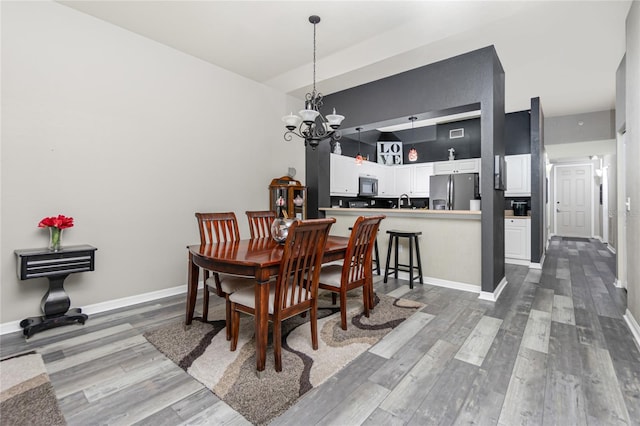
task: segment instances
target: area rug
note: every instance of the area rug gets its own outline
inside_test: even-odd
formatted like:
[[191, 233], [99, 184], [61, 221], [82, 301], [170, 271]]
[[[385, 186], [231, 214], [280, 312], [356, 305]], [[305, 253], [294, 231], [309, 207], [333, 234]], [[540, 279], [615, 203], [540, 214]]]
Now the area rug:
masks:
[[56, 396], [46, 371], [44, 363], [40, 354], [32, 352], [0, 361], [0, 424], [13, 426], [20, 425], [67, 425], [64, 417], [58, 405]]
[[268, 343], [266, 366], [262, 379], [257, 377], [255, 369], [256, 364], [253, 317], [241, 315], [240, 331], [237, 350], [231, 353], [226, 336], [224, 317], [224, 305], [219, 305], [209, 311], [209, 322], [203, 322], [201, 317], [194, 319], [191, 327], [185, 331], [182, 321], [146, 333], [144, 337], [170, 359], [203, 384], [253, 424], [265, 424], [286, 410], [302, 395], [329, 378], [387, 334], [424, 305], [417, 302], [383, 295], [376, 296], [376, 304], [368, 319], [362, 313], [362, 292], [351, 292], [348, 303], [348, 331], [341, 330], [338, 305], [331, 305], [331, 294], [323, 292], [319, 297], [318, 326], [319, 348], [315, 352], [311, 347], [310, 326], [307, 318], [297, 316], [283, 322], [282, 329], [283, 342], [282, 349], [283, 372], [275, 373], [272, 341]]

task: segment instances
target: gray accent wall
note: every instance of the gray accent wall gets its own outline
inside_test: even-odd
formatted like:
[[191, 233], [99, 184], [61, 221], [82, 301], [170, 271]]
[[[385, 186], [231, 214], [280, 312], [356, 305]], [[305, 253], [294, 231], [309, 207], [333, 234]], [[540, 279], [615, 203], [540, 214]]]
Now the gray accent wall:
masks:
[[545, 120], [540, 101], [540, 97], [531, 99], [531, 112], [530, 117], [531, 139], [531, 263], [540, 263], [544, 250], [545, 243], [544, 230], [545, 194], [546, 180], [545, 171], [544, 148], [544, 128]]
[[[410, 115], [417, 115], [419, 119], [444, 115], [454, 112], [481, 110], [481, 137], [482, 175], [486, 177], [482, 181], [483, 214], [482, 219], [482, 290], [491, 294], [505, 276], [504, 261], [504, 192], [493, 188], [494, 155], [504, 156], [505, 151], [504, 140], [504, 72], [493, 45], [465, 54], [326, 96], [324, 100], [324, 109], [329, 110], [335, 108], [346, 116], [342, 126], [344, 133], [353, 133], [355, 127], [363, 126], [365, 131], [384, 126], [405, 123]], [[329, 161], [329, 151], [319, 149], [315, 154], [308, 149], [306, 185], [315, 182], [319, 189], [329, 187], [328, 165]], [[309, 200], [309, 217], [319, 217], [317, 209], [325, 200], [318, 194], [318, 202]], [[328, 201], [323, 207], [329, 207]]]

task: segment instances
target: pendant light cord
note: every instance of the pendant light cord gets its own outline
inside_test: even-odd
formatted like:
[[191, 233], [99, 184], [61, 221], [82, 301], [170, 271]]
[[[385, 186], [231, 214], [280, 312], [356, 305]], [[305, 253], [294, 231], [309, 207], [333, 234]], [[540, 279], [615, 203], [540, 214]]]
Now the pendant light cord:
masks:
[[313, 92], [315, 95], [316, 91], [316, 27], [317, 23], [314, 23], [313, 26]]

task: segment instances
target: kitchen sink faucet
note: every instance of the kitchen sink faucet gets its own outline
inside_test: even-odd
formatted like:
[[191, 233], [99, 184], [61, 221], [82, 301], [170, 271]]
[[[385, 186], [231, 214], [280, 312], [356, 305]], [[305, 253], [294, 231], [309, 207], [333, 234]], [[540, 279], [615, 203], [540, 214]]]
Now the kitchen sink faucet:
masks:
[[401, 194], [399, 198], [398, 199], [398, 208], [402, 208], [402, 204], [401, 202], [403, 198], [406, 198], [408, 207], [411, 207], [411, 202], [410, 197], [406, 194]]

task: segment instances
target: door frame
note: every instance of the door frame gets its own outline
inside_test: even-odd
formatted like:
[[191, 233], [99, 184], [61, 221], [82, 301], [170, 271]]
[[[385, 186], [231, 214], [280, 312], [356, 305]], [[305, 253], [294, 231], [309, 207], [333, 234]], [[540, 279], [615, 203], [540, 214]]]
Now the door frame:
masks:
[[564, 167], [576, 167], [589, 166], [589, 186], [588, 190], [589, 194], [591, 218], [590, 223], [590, 238], [594, 237], [594, 188], [593, 175], [594, 177], [593, 163], [589, 162], [576, 162], [574, 163], [569, 162], [565, 163], [560, 163], [554, 164], [554, 178], [553, 201], [551, 208], [553, 209], [553, 221], [554, 235], [558, 235], [557, 222], [557, 209], [558, 177], [558, 169]]
[[627, 215], [625, 202], [627, 197], [626, 188], [626, 131], [617, 132], [617, 165], [616, 169], [617, 177], [617, 219], [616, 264], [617, 268], [616, 275], [616, 287], [627, 289]]
[[601, 166], [602, 173], [601, 180], [600, 184], [602, 185], [602, 204], [601, 213], [602, 233], [602, 237], [603, 243], [609, 245], [609, 192], [608, 188], [609, 182], [609, 167], [605, 165]]

